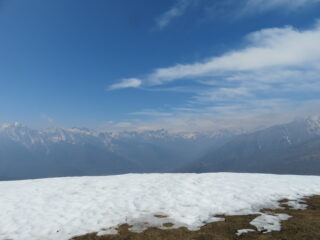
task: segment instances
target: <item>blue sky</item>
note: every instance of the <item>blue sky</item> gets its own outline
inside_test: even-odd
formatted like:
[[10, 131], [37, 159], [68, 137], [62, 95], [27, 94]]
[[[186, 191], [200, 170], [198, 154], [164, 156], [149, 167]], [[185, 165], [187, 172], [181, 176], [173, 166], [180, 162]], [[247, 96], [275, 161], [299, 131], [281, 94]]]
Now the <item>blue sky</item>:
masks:
[[148, 129], [163, 128], [174, 131], [202, 131], [224, 128], [252, 128], [287, 121], [296, 117], [317, 113], [320, 102], [320, 0], [228, 0], [224, 1], [206, 0], [165, 0], [161, 1], [139, 0], [132, 1], [116, 0], [54, 0], [0, 0], [0, 123], [18, 121], [34, 127], [45, 127], [55, 125], [69, 127], [73, 126], [121, 130], [126, 129]]

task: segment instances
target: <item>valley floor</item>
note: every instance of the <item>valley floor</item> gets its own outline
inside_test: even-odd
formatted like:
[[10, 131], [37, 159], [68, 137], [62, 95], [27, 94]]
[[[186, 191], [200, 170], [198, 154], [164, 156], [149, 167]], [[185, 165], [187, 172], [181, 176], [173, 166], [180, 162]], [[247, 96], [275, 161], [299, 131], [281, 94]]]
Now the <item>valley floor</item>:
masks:
[[[172, 229], [168, 230], [156, 228], [150, 228], [140, 233], [134, 233], [129, 230], [130, 226], [126, 224], [122, 225], [118, 228], [119, 233], [114, 235], [97, 236], [96, 233], [89, 234], [73, 238], [72, 240], [212, 240], [216, 239], [223, 240], [320, 240], [320, 195], [307, 198], [304, 200], [307, 207], [304, 209], [295, 209], [288, 205], [288, 200], [279, 201], [281, 208], [277, 209], [264, 209], [260, 211], [269, 215], [286, 214], [292, 216], [287, 220], [281, 222], [281, 230], [268, 232], [264, 229], [260, 229], [249, 224], [260, 215], [225, 216], [219, 216], [224, 218], [224, 221], [209, 223], [202, 227], [197, 231], [191, 231], [186, 228]], [[170, 226], [170, 223], [165, 223], [166, 226]], [[242, 234], [241, 233], [240, 229], [244, 230]]]

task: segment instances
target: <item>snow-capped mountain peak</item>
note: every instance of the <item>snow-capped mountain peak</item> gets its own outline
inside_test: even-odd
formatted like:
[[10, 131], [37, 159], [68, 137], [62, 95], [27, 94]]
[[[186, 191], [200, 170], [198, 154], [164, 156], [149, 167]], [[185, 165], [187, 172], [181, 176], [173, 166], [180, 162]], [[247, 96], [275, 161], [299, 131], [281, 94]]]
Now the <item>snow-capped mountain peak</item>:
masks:
[[316, 115], [314, 116], [308, 117], [306, 121], [307, 122], [310, 133], [311, 133], [315, 134], [320, 135], [320, 115]]

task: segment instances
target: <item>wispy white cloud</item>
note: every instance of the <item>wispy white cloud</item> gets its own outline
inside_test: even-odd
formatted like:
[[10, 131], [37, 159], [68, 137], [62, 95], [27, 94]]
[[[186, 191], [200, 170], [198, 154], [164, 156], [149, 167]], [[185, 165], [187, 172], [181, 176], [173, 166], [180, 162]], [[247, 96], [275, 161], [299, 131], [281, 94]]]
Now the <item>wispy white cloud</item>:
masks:
[[140, 86], [142, 82], [140, 79], [134, 78], [125, 78], [127, 79], [123, 79], [118, 83], [116, 83], [110, 86], [109, 86], [108, 90], [114, 90], [126, 88], [136, 88]]
[[311, 6], [316, 3], [320, 3], [320, 0], [246, 0], [243, 9], [246, 12], [256, 12], [268, 11], [279, 8], [285, 8], [291, 10], [299, 9], [299, 8], [307, 6]]
[[156, 24], [159, 29], [163, 29], [169, 25], [173, 20], [186, 14], [188, 9], [194, 7], [198, 7], [202, 8], [203, 12], [198, 16], [201, 18], [210, 18], [220, 16], [228, 16], [229, 19], [232, 16], [237, 18], [242, 17], [255, 15], [270, 11], [279, 10], [284, 11], [288, 13], [293, 12], [293, 13], [297, 10], [301, 10], [304, 8], [308, 8], [320, 3], [320, 0], [240, 0], [242, 1], [236, 0], [212, 1], [208, 0], [176, 0], [175, 4], [168, 10], [156, 19]]
[[320, 61], [320, 48], [315, 47], [320, 43], [320, 27], [318, 23], [317, 26], [310, 30], [300, 31], [289, 26], [282, 28], [277, 28], [265, 29], [251, 34], [247, 36], [247, 47], [243, 49], [228, 52], [221, 56], [217, 57], [213, 57], [208, 60], [191, 64], [179, 64], [171, 67], [155, 69], [153, 73], [149, 75], [146, 81], [152, 84], [159, 85], [167, 82], [185, 78], [194, 78], [223, 75], [227, 73], [237, 72], [252, 71], [275, 68], [291, 68], [296, 67], [313, 68]]
[[162, 29], [169, 25], [172, 20], [185, 14], [186, 10], [193, 4], [199, 0], [177, 0], [177, 1], [174, 6], [164, 13], [159, 17], [156, 20], [157, 25], [159, 29]]

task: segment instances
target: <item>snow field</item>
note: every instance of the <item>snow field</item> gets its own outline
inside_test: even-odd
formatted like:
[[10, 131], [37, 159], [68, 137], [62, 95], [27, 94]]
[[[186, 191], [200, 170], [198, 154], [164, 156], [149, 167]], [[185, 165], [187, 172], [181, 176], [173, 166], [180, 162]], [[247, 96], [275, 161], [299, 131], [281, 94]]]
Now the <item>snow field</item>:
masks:
[[[213, 173], [211, 174], [132, 174], [115, 176], [62, 178], [5, 182], [0, 182], [0, 240], [10, 239], [15, 240], [67, 240], [74, 236], [97, 231], [101, 234], [114, 233], [115, 227], [124, 223], [134, 224], [133, 231], [141, 231], [150, 226], [156, 226], [161, 227], [164, 222], [174, 223], [174, 227], [185, 226], [194, 231], [206, 223], [221, 220], [213, 216], [218, 214], [233, 215], [258, 213], [260, 208], [279, 208], [278, 200], [286, 198], [292, 200], [298, 200], [304, 197], [320, 193], [320, 177], [310, 176], [295, 176], [255, 174]], [[274, 220], [261, 214], [260, 219], [256, 219], [256, 225], [266, 230], [268, 225], [263, 223], [263, 218], [267, 218], [265, 222], [276, 221], [275, 217], [281, 220], [288, 216], [274, 216]], [[164, 219], [156, 217], [158, 215], [168, 216]]]

